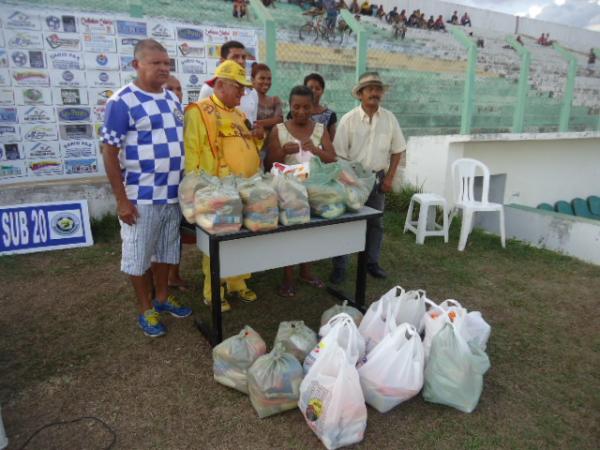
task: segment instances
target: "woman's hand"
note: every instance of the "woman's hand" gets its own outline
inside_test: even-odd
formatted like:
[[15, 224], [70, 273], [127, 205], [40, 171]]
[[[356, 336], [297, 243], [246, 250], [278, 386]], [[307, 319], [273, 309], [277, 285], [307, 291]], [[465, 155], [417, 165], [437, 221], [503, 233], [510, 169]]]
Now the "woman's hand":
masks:
[[302, 141], [302, 146], [303, 150], [308, 151], [316, 155], [319, 151], [320, 149], [314, 145], [313, 141], [309, 139], [303, 142]]
[[299, 152], [300, 148], [299, 144], [297, 143], [288, 142], [282, 146], [282, 149], [285, 154], [288, 155], [294, 154]]

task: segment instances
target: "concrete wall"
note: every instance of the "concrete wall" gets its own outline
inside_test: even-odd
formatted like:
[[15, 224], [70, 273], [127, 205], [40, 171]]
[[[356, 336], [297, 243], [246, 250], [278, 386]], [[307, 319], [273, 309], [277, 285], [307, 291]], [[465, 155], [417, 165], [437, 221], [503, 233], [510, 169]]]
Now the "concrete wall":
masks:
[[505, 210], [508, 237], [521, 240], [539, 248], [544, 248], [575, 257], [587, 262], [600, 265], [600, 221], [571, 216], [514, 205], [508, 205]]
[[96, 178], [47, 182], [36, 184], [32, 183], [3, 186], [0, 190], [0, 205], [4, 206], [28, 203], [76, 200], [87, 200], [91, 218], [100, 218], [107, 214], [116, 214], [116, 205], [111, 188], [106, 178]]
[[441, 13], [447, 21], [451, 16], [453, 11], [457, 10], [460, 17], [466, 10], [469, 14], [475, 28], [489, 29], [510, 34], [516, 33], [537, 37], [543, 32], [550, 33], [551, 39], [557, 40], [566, 47], [586, 53], [592, 47], [600, 47], [600, 33], [588, 30], [580, 29], [555, 23], [513, 16], [513, 15], [457, 4], [435, 0], [380, 0], [373, 3], [383, 5], [386, 12], [397, 6], [399, 11], [406, 9], [409, 15], [416, 8], [426, 13], [427, 18], [431, 15], [437, 17]]
[[453, 189], [450, 168], [452, 162], [459, 158], [466, 157], [478, 159], [489, 167], [491, 174], [506, 174], [506, 180], [503, 203], [515, 203], [533, 207], [542, 202], [554, 203], [559, 200], [570, 200], [576, 197], [586, 197], [592, 194], [600, 195], [600, 133], [596, 132], [578, 133], [511, 134], [489, 135], [413, 137], [409, 140], [404, 175], [405, 181], [423, 188], [424, 192], [434, 192], [444, 196], [451, 202]]

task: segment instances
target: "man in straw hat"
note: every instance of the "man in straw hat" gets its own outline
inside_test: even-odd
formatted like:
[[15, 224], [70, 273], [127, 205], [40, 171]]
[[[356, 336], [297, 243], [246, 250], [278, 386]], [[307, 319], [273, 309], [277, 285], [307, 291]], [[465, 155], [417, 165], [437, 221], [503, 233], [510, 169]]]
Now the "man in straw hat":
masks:
[[[185, 112], [184, 140], [186, 152], [185, 172], [195, 171], [201, 169], [212, 175], [223, 177], [230, 175], [249, 177], [259, 172], [260, 162], [259, 152], [261, 148], [262, 140], [252, 133], [250, 124], [244, 113], [237, 108], [244, 93], [244, 88], [252, 84], [247, 80], [245, 69], [235, 61], [227, 60], [217, 67], [214, 78], [208, 82], [215, 91], [210, 97], [188, 105]], [[256, 301], [256, 294], [247, 287], [245, 279], [250, 278], [250, 273], [225, 279], [228, 293], [233, 295], [245, 302]], [[204, 287], [204, 303], [210, 305], [211, 298], [210, 265], [208, 256], [204, 255], [202, 263], [202, 269], [205, 276]], [[230, 306], [224, 295], [224, 291], [221, 286], [221, 311], [230, 311]]]
[[[370, 195], [366, 205], [383, 212], [385, 201], [385, 193], [392, 191], [392, 182], [401, 158], [401, 153], [406, 150], [406, 144], [402, 131], [396, 118], [392, 112], [381, 107], [380, 103], [388, 86], [384, 84], [377, 72], [367, 72], [360, 77], [359, 82], [352, 90], [352, 95], [361, 101], [360, 105], [350, 111], [341, 118], [335, 135], [334, 146], [338, 157], [352, 161], [360, 162], [365, 169], [374, 171], [377, 176], [377, 181]], [[366, 249], [368, 258], [367, 271], [376, 278], [385, 278], [388, 274], [378, 265], [383, 237], [383, 218], [368, 220]], [[345, 255], [333, 259], [334, 269], [330, 277], [331, 283], [338, 284], [344, 280], [349, 257]]]

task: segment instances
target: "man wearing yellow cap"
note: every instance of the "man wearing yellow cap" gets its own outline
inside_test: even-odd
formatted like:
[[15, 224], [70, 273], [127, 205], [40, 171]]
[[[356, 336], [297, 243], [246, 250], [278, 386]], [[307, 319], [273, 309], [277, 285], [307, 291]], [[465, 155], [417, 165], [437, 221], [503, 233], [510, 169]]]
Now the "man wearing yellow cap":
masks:
[[[188, 105], [185, 111], [184, 124], [184, 138], [186, 157], [185, 168], [187, 172], [201, 169], [212, 175], [223, 177], [230, 175], [249, 177], [257, 173], [260, 165], [259, 151], [263, 142], [250, 128], [250, 124], [243, 112], [236, 108], [240, 103], [245, 87], [252, 84], [246, 80], [245, 69], [235, 62], [228, 60], [218, 66], [213, 79], [209, 81], [215, 92], [209, 97]], [[250, 273], [225, 279], [228, 293], [235, 295], [242, 301], [251, 302], [256, 300], [256, 294], [247, 287], [245, 279], [250, 278]], [[204, 303], [210, 305], [211, 290], [209, 260], [208, 256], [203, 255], [202, 268], [205, 277], [204, 286]], [[221, 286], [221, 311], [228, 311], [230, 306], [225, 297]]]

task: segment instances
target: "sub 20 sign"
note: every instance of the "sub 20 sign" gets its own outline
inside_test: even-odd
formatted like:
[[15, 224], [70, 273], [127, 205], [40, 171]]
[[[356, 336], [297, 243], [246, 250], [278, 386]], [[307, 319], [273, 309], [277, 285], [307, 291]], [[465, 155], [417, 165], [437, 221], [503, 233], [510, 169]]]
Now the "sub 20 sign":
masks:
[[27, 253], [93, 245], [90, 227], [88, 210], [86, 201], [75, 201], [67, 203], [58, 202], [0, 207], [0, 254]]

